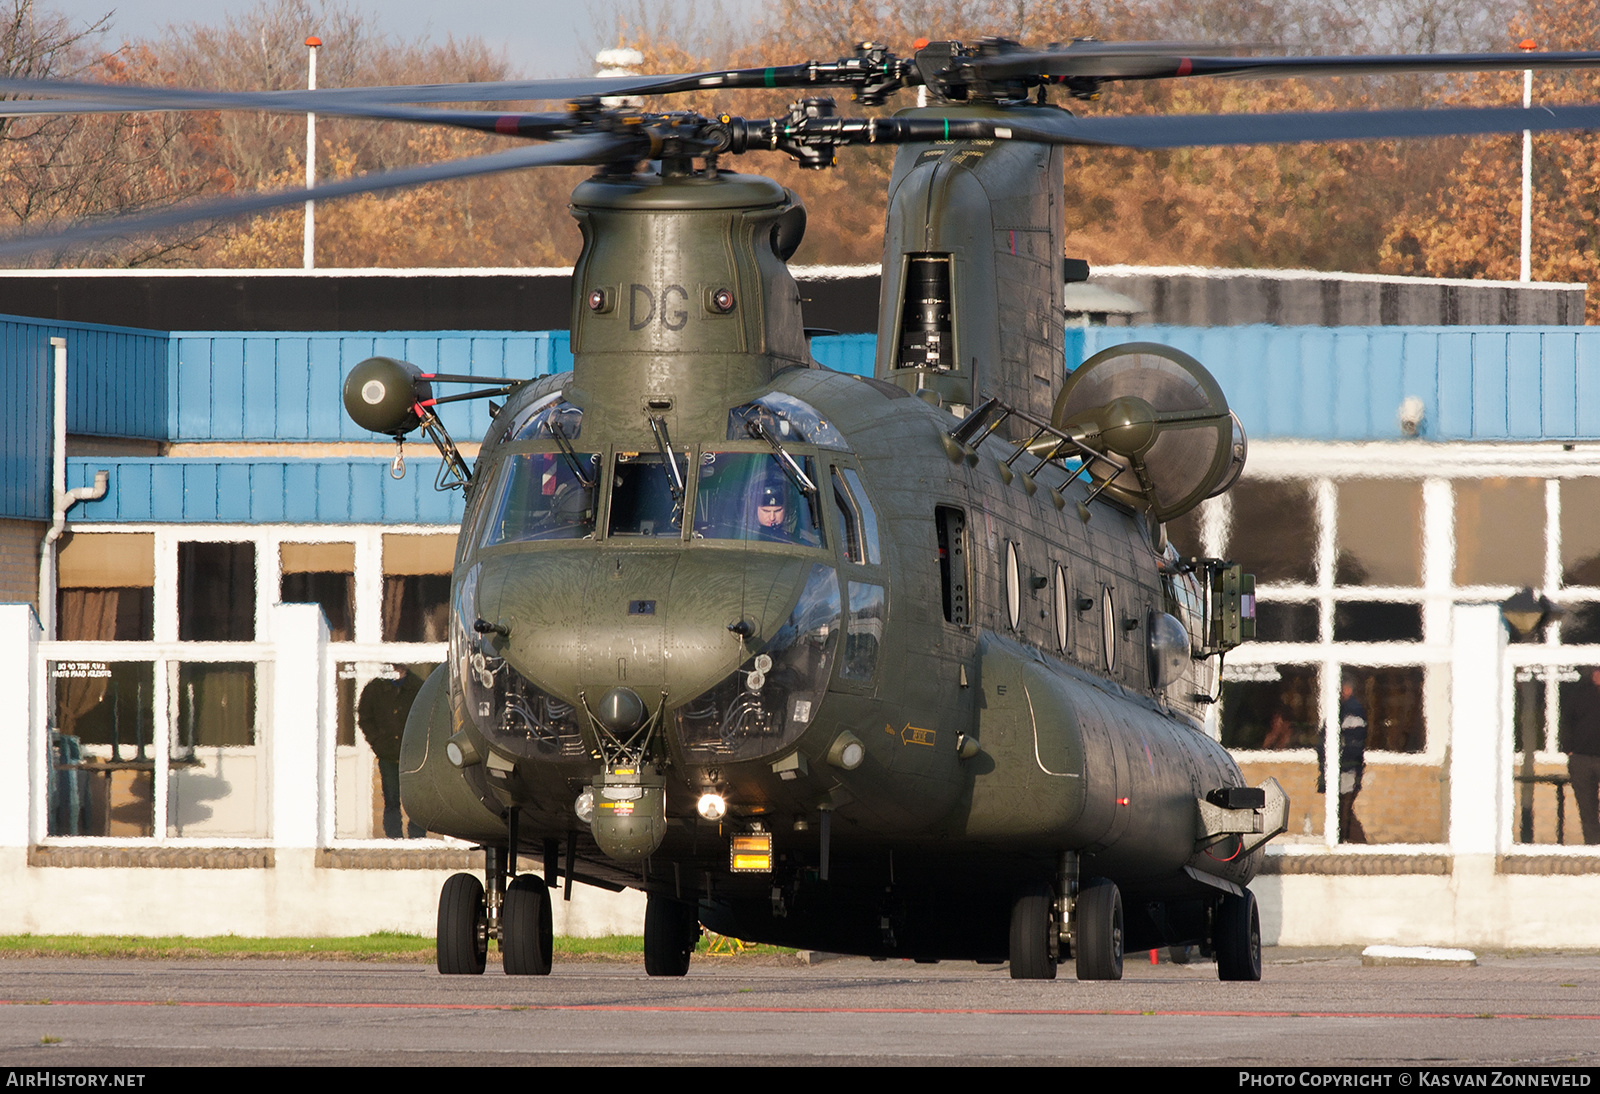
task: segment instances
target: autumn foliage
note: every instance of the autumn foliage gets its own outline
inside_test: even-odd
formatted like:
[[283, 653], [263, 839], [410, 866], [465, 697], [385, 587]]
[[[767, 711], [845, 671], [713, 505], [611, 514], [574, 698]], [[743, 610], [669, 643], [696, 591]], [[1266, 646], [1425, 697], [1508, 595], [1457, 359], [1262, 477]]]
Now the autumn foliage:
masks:
[[[1490, 139], [1212, 148], [1163, 152], [1069, 149], [1064, 180], [1070, 251], [1092, 262], [1299, 268], [1513, 279], [1518, 268], [1520, 137]], [[892, 5], [854, 0], [791, 0], [747, 27], [714, 7], [624, 10], [612, 42], [641, 50], [647, 71], [690, 71], [849, 55], [860, 41], [879, 41], [906, 55], [920, 36], [972, 41], [993, 34], [1040, 45], [1086, 36], [1214, 43], [1213, 53], [1240, 43], [1299, 53], [1445, 49], [1500, 50], [1527, 36], [1549, 49], [1594, 48], [1600, 28], [1600, 0], [1536, 0], [1510, 24], [1471, 0], [1121, 0], [1036, 3], [1029, 0], [920, 0]], [[395, 42], [353, 9], [286, 0], [260, 6], [249, 18], [100, 54], [93, 28], [75, 27], [24, 0], [0, 0], [0, 59], [9, 74], [227, 88], [303, 88], [306, 27], [316, 26], [328, 42], [319, 64], [319, 86], [492, 80], [521, 75], [482, 41]], [[144, 208], [192, 196], [298, 185], [304, 180], [304, 119], [246, 114], [100, 116], [0, 122], [0, 224], [16, 227]], [[580, 240], [565, 203], [583, 168], [507, 174], [319, 204], [316, 261], [319, 266], [558, 266], [570, 263]], [[1099, 102], [1063, 102], [1079, 113], [1262, 112], [1521, 102], [1520, 72], [1463, 78], [1153, 82], [1108, 86]], [[878, 260], [891, 150], [857, 148], [832, 171], [804, 172], [777, 154], [751, 154], [733, 167], [772, 175], [802, 194], [812, 215], [800, 263], [869, 263]], [[1533, 274], [1538, 280], [1589, 281], [1600, 258], [1600, 157], [1591, 133], [1536, 137]], [[32, 265], [299, 266], [303, 217], [298, 207], [240, 223], [200, 224], [162, 238], [130, 240], [35, 258]], [[506, 140], [442, 129], [320, 118], [318, 175], [328, 178], [497, 150]], [[792, 94], [762, 92], [681, 98], [646, 106], [767, 116], [783, 113]], [[1600, 101], [1596, 76], [1559, 74], [1536, 77], [1534, 95], [1540, 103]]]

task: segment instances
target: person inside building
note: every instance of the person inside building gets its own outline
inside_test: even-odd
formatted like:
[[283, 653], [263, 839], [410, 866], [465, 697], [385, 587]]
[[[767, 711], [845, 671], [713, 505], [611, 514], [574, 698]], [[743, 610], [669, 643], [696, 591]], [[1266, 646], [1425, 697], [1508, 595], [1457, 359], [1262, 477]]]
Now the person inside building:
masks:
[[1600, 667], [1592, 667], [1574, 686], [1563, 702], [1562, 746], [1567, 755], [1570, 784], [1576, 800], [1584, 843], [1588, 845], [1600, 844]]
[[[391, 666], [390, 670], [372, 679], [362, 691], [357, 710], [357, 723], [377, 759], [384, 805], [383, 819], [384, 837], [392, 839], [402, 838], [402, 812], [399, 788], [399, 764], [401, 740], [407, 717], [423, 682], [422, 677], [404, 666]], [[422, 838], [426, 833], [423, 827], [407, 820], [403, 838]]]
[[[1366, 707], [1357, 694], [1356, 679], [1348, 671], [1341, 679], [1339, 718], [1340, 740], [1339, 771], [1339, 839], [1341, 843], [1366, 843], [1367, 839], [1359, 818], [1355, 815], [1354, 804], [1362, 785], [1368, 729]], [[1319, 793], [1326, 793], [1324, 745], [1319, 741], [1317, 751], [1319, 772], [1317, 788]]]

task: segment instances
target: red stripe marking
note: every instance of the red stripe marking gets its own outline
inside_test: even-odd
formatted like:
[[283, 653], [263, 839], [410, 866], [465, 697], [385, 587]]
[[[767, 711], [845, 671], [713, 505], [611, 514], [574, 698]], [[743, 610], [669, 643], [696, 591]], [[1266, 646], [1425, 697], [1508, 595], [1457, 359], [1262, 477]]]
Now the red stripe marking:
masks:
[[599, 1004], [466, 1003], [259, 1002], [119, 1000], [0, 1000], [0, 1005], [27, 1006], [188, 1007], [232, 1009], [366, 1009], [436, 1011], [513, 1011], [517, 1010], [638, 1013], [933, 1015], [1054, 1016], [1149, 1016], [1219, 1018], [1426, 1019], [1487, 1019], [1600, 1021], [1600, 1014], [1549, 1014], [1515, 1013], [1495, 1014], [1440, 1012], [1327, 1012], [1303, 1011], [972, 1008], [779, 1007], [775, 1006], [667, 1006]]
[[496, 133], [503, 135], [516, 135], [519, 127], [519, 117], [515, 115], [503, 115], [496, 118], [494, 129]]
[[1180, 61], [1175, 74], [1180, 77], [1190, 75], [1192, 71], [1192, 64], [1190, 59], [1185, 58]]

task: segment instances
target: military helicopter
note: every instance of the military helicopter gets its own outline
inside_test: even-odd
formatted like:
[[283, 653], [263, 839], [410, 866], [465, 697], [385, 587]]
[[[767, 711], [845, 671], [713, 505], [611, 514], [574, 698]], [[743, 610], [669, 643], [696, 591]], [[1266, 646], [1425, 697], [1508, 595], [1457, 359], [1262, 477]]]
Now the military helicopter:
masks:
[[[398, 441], [420, 429], [441, 449], [447, 482], [467, 490], [452, 586], [449, 658], [423, 686], [405, 731], [401, 795], [412, 819], [485, 850], [485, 874], [452, 876], [440, 894], [436, 965], [443, 974], [482, 974], [492, 938], [510, 975], [550, 972], [555, 883], [645, 890], [645, 968], [650, 975], [684, 975], [702, 926], [745, 939], [877, 957], [1008, 962], [1012, 978], [1049, 979], [1070, 959], [1080, 979], [1120, 979], [1124, 950], [1196, 944], [1215, 955], [1222, 980], [1261, 978], [1260, 919], [1249, 885], [1289, 803], [1275, 780], [1253, 788], [1203, 725], [1225, 652], [1253, 635], [1253, 580], [1228, 560], [1180, 557], [1163, 526], [1238, 479], [1246, 438], [1215, 380], [1187, 354], [1143, 342], [1104, 352], [1063, 376], [1062, 282], [1087, 270], [1064, 257], [1062, 145], [1162, 147], [1600, 127], [1600, 107], [1081, 119], [1047, 102], [1052, 89], [1091, 99], [1106, 82], [1158, 78], [1596, 67], [1599, 53], [1304, 58], [1190, 56], [1171, 46], [1084, 41], [1044, 51], [991, 40], [925, 43], [908, 59], [872, 44], [839, 61], [689, 75], [240, 94], [3, 80], [7, 113], [236, 108], [330, 113], [460, 126], [544, 141], [508, 152], [0, 241], [0, 255], [435, 179], [552, 164], [595, 164], [570, 201], [585, 240], [573, 272], [572, 372], [442, 396], [434, 384], [480, 381], [374, 357], [348, 374], [343, 401], [357, 424]], [[898, 144], [889, 190], [875, 376], [857, 378], [815, 364], [788, 267], [807, 221], [801, 198], [775, 181], [726, 169], [729, 156], [766, 149], [824, 169], [844, 144]], [[842, 118], [829, 97], [802, 98], [784, 117], [761, 120], [605, 107], [600, 97], [743, 88], [848, 88], [866, 106], [920, 86], [931, 104], [886, 117]], [[502, 397], [475, 463], [461, 455], [432, 410], [439, 402]], [[417, 103], [571, 99], [564, 113], [518, 114], [425, 108]]]

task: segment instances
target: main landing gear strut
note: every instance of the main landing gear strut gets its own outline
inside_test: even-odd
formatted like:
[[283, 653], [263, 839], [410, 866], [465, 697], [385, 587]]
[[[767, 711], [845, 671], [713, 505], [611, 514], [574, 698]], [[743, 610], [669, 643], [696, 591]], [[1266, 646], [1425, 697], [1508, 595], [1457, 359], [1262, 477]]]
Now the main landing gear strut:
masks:
[[[487, 888], [473, 874], [459, 873], [448, 879], [440, 895], [436, 940], [436, 965], [441, 974], [482, 974], [485, 970], [489, 938], [498, 940], [506, 975], [547, 975], [551, 971], [553, 952], [552, 896], [546, 881], [534, 874], [516, 874], [516, 813], [512, 813], [508, 848], [485, 848]], [[547, 850], [547, 872], [554, 860], [554, 853]]]
[[1077, 853], [1064, 852], [1054, 886], [1041, 882], [1018, 895], [1012, 907], [1009, 953], [1012, 979], [1055, 979], [1058, 963], [1069, 954], [1075, 958], [1078, 980], [1118, 980], [1122, 977], [1124, 921], [1120, 892], [1111, 880], [1097, 877], [1079, 884]]

